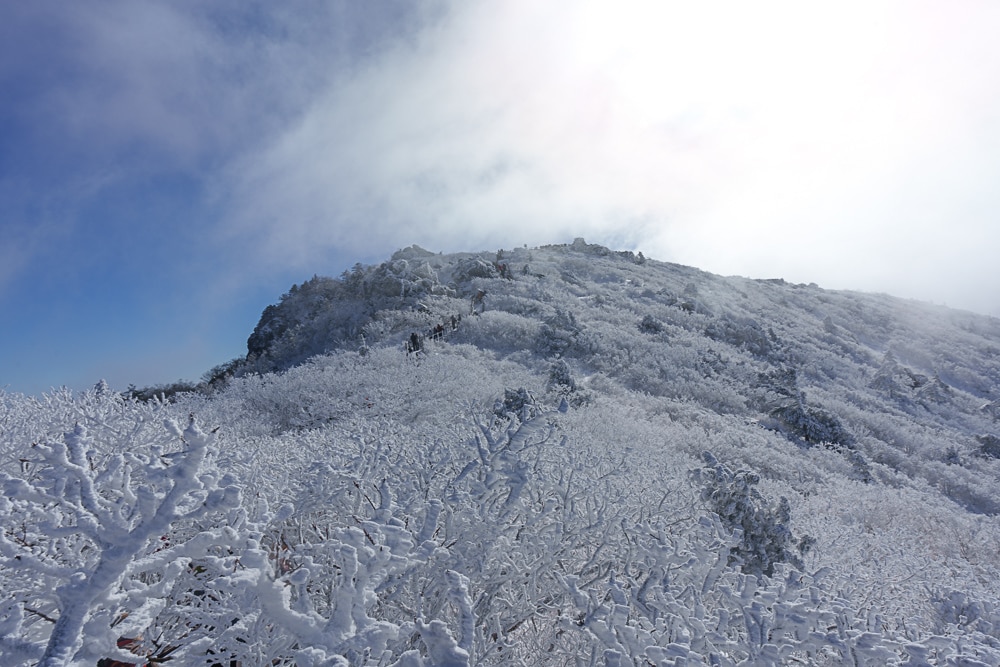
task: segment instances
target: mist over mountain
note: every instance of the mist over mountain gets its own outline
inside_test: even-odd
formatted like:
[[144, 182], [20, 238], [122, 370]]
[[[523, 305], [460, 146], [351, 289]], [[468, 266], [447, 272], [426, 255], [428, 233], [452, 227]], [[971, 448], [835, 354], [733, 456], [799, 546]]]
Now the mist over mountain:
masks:
[[572, 244], [443, 255], [411, 245], [382, 263], [296, 284], [262, 314], [242, 357], [212, 369], [198, 388], [163, 400], [136, 392], [56, 392], [40, 399], [0, 394], [2, 471], [0, 588], [14, 596], [0, 611], [0, 654], [7, 664], [91, 664], [104, 657], [176, 658], [182, 665], [240, 659], [243, 664], [382, 665], [554, 664], [647, 665], [1000, 665], [1000, 320], [885, 295], [825, 290], [813, 285], [720, 276], [576, 240]]

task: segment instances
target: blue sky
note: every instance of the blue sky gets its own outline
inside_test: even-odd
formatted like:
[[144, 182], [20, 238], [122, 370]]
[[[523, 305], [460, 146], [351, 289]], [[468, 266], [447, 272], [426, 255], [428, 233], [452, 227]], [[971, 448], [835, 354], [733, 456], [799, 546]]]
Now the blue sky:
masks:
[[1000, 188], [1000, 6], [992, 2], [662, 2], [586, 0], [484, 2], [304, 2], [88, 0], [3, 4], [0, 20], [0, 387], [31, 394], [63, 385], [81, 389], [105, 377], [115, 388], [197, 378], [212, 366], [241, 354], [263, 307], [314, 273], [336, 275], [356, 262], [373, 263], [412, 243], [445, 252], [571, 241], [574, 236], [719, 273], [815, 282], [824, 287], [885, 292], [1000, 316]]

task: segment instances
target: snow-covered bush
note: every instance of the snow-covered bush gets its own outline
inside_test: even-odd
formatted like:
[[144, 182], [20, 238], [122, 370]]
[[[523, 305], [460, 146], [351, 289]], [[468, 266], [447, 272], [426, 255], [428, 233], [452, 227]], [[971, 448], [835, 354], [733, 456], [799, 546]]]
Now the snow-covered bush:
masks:
[[495, 416], [504, 418], [511, 417], [525, 421], [537, 414], [539, 409], [535, 399], [524, 387], [514, 390], [505, 388], [503, 400], [498, 399], [494, 406], [493, 412]]
[[556, 396], [557, 402], [565, 407], [580, 407], [592, 401], [592, 395], [578, 384], [573, 376], [569, 366], [565, 359], [560, 358], [550, 363], [546, 389]]
[[538, 336], [541, 324], [534, 319], [500, 311], [487, 310], [480, 317], [465, 317], [453, 340], [469, 343], [504, 354], [508, 354], [530, 350]]
[[1000, 640], [1000, 605], [995, 601], [972, 600], [966, 592], [952, 590], [946, 593], [936, 593], [932, 599], [939, 614], [940, 625], [938, 631], [947, 633], [949, 625], [960, 629], [971, 629]]
[[980, 445], [979, 452], [984, 456], [996, 459], [1000, 459], [1000, 438], [990, 434], [985, 435], [981, 435], [976, 438]]
[[[79, 424], [60, 441], [37, 443], [25, 458], [25, 477], [1, 476], [5, 494], [0, 499], [0, 513], [7, 517], [0, 539], [2, 589], [14, 600], [1, 624], [0, 648], [10, 661], [36, 660], [44, 666], [91, 664], [108, 655], [122, 655], [116, 647], [119, 636], [139, 637], [162, 610], [184, 568], [213, 547], [231, 545], [237, 535], [214, 517], [238, 506], [241, 491], [231, 478], [203, 468], [213, 438], [192, 421], [183, 431], [171, 420], [164, 424], [182, 448], [168, 453], [158, 447], [109, 455], [94, 443], [85, 427]], [[180, 628], [184, 643], [196, 643], [192, 634], [200, 637], [195, 618], [189, 626]]]
[[694, 471], [694, 479], [702, 485], [702, 496], [711, 511], [717, 514], [725, 527], [738, 532], [738, 542], [730, 550], [730, 563], [738, 565], [747, 574], [772, 576], [777, 563], [788, 563], [798, 568], [803, 569], [801, 557], [810, 547], [814, 540], [810, 537], [794, 538], [790, 528], [790, 506], [787, 498], [781, 497], [777, 504], [767, 501], [756, 487], [760, 480], [759, 475], [746, 470], [732, 471], [707, 451], [702, 454], [707, 466]]
[[648, 334], [660, 334], [664, 329], [662, 322], [661, 322], [651, 315], [648, 314], [643, 317], [638, 326], [640, 332]]
[[807, 444], [825, 444], [832, 447], [852, 448], [855, 442], [854, 436], [844, 427], [836, 416], [821, 409], [807, 405], [801, 399], [771, 410], [769, 424], [774, 424], [777, 429], [795, 438], [799, 438]]
[[571, 392], [577, 388], [576, 383], [572, 376], [569, 366], [564, 359], [557, 359], [549, 366], [548, 381], [548, 387], [555, 389], [563, 389]]
[[571, 349], [583, 330], [572, 311], [557, 309], [553, 315], [545, 319], [538, 336], [535, 346], [539, 353], [545, 356], [554, 356], [566, 354]]
[[726, 343], [745, 350], [751, 354], [763, 358], [770, 358], [775, 355], [777, 339], [772, 332], [765, 331], [763, 327], [753, 319], [745, 319], [729, 316], [724, 316], [712, 321], [705, 330], [705, 335], [715, 340]]

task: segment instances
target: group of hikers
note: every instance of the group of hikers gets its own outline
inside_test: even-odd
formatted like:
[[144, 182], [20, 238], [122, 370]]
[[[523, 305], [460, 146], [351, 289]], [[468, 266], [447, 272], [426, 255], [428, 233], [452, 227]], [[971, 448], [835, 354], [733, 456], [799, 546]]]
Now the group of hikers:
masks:
[[494, 265], [500, 276], [501, 277], [509, 280], [513, 280], [514, 276], [513, 272], [510, 267], [506, 262], [496, 262]]
[[[404, 343], [404, 348], [408, 356], [423, 352], [424, 338], [428, 337], [433, 340], [442, 339], [446, 331], [445, 322], [440, 321], [423, 336], [414, 331]], [[485, 301], [487, 293], [484, 289], [478, 289], [471, 298], [470, 309], [470, 315], [480, 316], [485, 310]], [[499, 261], [503, 258], [503, 250], [497, 252], [497, 260], [493, 265], [503, 278], [513, 279], [513, 273], [507, 263]], [[450, 316], [451, 331], [456, 331], [463, 315], [459, 314]], [[418, 308], [421, 312], [430, 313], [430, 309], [421, 303]], [[527, 272], [527, 264], [524, 268]]]
[[[432, 340], [438, 340], [443, 339], [446, 328], [444, 322], [438, 322], [423, 336], [414, 331], [404, 343], [404, 348], [406, 352], [407, 356], [414, 355], [424, 351], [424, 339], [429, 337]], [[452, 331], [457, 330], [462, 318], [461, 313], [450, 316], [450, 326]]]

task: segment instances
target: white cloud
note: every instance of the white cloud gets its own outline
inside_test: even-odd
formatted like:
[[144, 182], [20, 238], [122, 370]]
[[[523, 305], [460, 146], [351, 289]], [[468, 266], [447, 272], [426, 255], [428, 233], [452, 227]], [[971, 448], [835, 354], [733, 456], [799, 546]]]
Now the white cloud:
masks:
[[[231, 220], [238, 233], [269, 249], [273, 262], [308, 264], [330, 249], [366, 254], [415, 241], [447, 249], [545, 241], [582, 235], [623, 240], [691, 264], [714, 256], [706, 268], [727, 272], [819, 274], [816, 279], [846, 286], [859, 271], [850, 258], [899, 270], [898, 238], [907, 239], [919, 262], [942, 257], [935, 235], [920, 236], [922, 228], [952, 230], [950, 219], [970, 198], [987, 197], [964, 223], [981, 234], [1000, 202], [985, 190], [1000, 166], [978, 142], [1000, 136], [983, 107], [996, 110], [1000, 61], [992, 41], [997, 15], [983, 4], [955, 12], [934, 4], [842, 3], [824, 8], [798, 3], [475, 3], [457, 6], [447, 20], [339, 82], [266, 151], [250, 156], [234, 170], [236, 211]], [[928, 211], [927, 182], [940, 184], [937, 215]], [[948, 173], [970, 170], [967, 181], [948, 183]], [[977, 58], [974, 71], [963, 70], [973, 55]]]
[[991, 3], [842, 2], [834, 5], [794, 2], [529, 1], [452, 3], [448, 11], [382, 11], [346, 3], [312, 3], [299, 13], [262, 4], [263, 12], [200, 9], [198, 5], [112, 2], [90, 15], [79, 9], [65, 19], [84, 35], [66, 47], [80, 63], [85, 81], [54, 94], [76, 132], [127, 151], [135, 142], [179, 165], [202, 173], [222, 168], [214, 187], [225, 223], [216, 235], [243, 267], [316, 271], [330, 254], [364, 259], [413, 242], [445, 250], [563, 241], [579, 236], [724, 273], [775, 275], [837, 287], [876, 289], [941, 300], [1000, 276], [984, 248], [997, 247], [1000, 167], [1000, 49], [995, 45], [1000, 15]]

